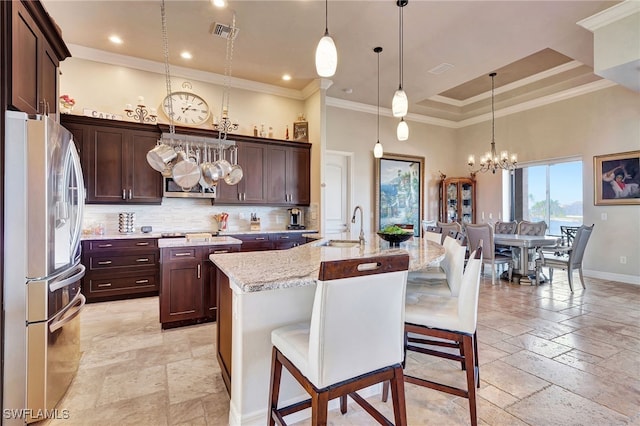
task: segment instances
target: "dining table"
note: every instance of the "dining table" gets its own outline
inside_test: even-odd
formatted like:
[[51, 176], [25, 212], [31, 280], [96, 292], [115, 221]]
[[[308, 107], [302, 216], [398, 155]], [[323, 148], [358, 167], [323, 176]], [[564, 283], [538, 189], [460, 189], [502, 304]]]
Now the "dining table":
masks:
[[[518, 283], [526, 285], [541, 284], [536, 282], [534, 267], [529, 267], [530, 262], [529, 258], [535, 251], [538, 247], [552, 247], [558, 245], [561, 239], [560, 237], [550, 236], [539, 236], [512, 234], [494, 234], [494, 243], [497, 245], [509, 246], [513, 248], [512, 252], [514, 257], [513, 280]], [[518, 258], [520, 262], [515, 262]]]

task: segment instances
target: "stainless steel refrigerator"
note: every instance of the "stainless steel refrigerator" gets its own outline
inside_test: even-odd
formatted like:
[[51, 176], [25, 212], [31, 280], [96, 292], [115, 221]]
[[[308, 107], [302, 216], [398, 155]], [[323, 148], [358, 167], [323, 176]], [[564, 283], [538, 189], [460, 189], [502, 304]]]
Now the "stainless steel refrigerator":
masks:
[[29, 116], [25, 113], [8, 111], [6, 115], [5, 154], [5, 192], [4, 245], [5, 269], [3, 278], [5, 327], [3, 397], [3, 417], [6, 425], [29, 423], [51, 417], [61, 418], [70, 413], [61, 411], [65, 407], [56, 407], [76, 373], [80, 357], [79, 315], [86, 301], [79, 285], [86, 269], [80, 263], [80, 237], [85, 192], [80, 164], [71, 133], [54, 121], [44, 116]]

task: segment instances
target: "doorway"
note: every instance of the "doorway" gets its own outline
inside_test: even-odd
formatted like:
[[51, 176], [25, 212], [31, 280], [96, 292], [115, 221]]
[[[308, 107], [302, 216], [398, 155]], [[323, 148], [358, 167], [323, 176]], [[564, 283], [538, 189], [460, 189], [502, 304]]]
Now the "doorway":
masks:
[[326, 234], [346, 232], [349, 228], [349, 211], [353, 203], [352, 198], [353, 194], [352, 185], [353, 179], [352, 175], [353, 153], [338, 151], [326, 151], [326, 160], [324, 163], [324, 190], [325, 188], [323, 223], [322, 230]]

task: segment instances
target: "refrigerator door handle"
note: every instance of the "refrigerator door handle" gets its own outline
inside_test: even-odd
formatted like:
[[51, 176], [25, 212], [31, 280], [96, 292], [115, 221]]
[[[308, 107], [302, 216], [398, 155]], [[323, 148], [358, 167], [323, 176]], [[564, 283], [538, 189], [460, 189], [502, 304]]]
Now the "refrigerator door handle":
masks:
[[75, 188], [68, 188], [76, 192], [77, 212], [73, 226], [71, 245], [71, 252], [72, 256], [76, 253], [78, 253], [82, 228], [82, 221], [83, 217], [85, 192], [84, 183], [80, 160], [73, 140], [71, 140], [69, 146], [73, 166], [73, 170], [75, 174]]
[[[66, 324], [75, 318], [80, 312], [86, 303], [86, 298], [82, 293], [78, 293], [75, 299], [65, 308], [56, 315], [51, 321], [49, 327], [51, 333], [61, 328]], [[67, 312], [71, 312], [69, 316], [63, 317]]]
[[80, 279], [85, 275], [86, 268], [83, 264], [78, 264], [72, 271], [70, 276], [67, 277], [58, 281], [57, 280], [53, 282], [49, 285], [49, 291], [53, 292], [76, 282]]

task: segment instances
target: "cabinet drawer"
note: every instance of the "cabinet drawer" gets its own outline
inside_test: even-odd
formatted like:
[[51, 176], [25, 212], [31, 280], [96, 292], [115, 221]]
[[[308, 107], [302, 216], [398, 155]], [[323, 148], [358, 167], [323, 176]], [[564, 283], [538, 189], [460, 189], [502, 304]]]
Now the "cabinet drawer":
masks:
[[194, 260], [199, 260], [200, 258], [197, 247], [178, 247], [176, 248], [171, 248], [163, 249], [163, 260], [166, 261]]
[[114, 250], [125, 249], [157, 248], [157, 239], [117, 239], [115, 240], [92, 240], [88, 241], [86, 247], [88, 251]]
[[116, 255], [94, 255], [89, 257], [89, 270], [97, 270], [115, 268], [156, 267], [157, 263], [157, 253], [141, 253], [137, 254], [120, 256]]
[[95, 295], [103, 293], [110, 292], [117, 290], [121, 293], [124, 289], [130, 289], [136, 292], [157, 290], [158, 285], [157, 278], [157, 274], [150, 274], [146, 275], [127, 277], [88, 277], [84, 279], [89, 282], [88, 283], [89, 292]]
[[218, 246], [206, 247], [206, 249], [205, 256], [206, 256], [205, 260], [208, 260], [208, 256], [211, 254], [219, 254], [226, 253], [235, 252], [239, 251], [240, 247], [240, 245], [221, 245], [223, 246]]

